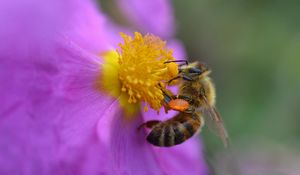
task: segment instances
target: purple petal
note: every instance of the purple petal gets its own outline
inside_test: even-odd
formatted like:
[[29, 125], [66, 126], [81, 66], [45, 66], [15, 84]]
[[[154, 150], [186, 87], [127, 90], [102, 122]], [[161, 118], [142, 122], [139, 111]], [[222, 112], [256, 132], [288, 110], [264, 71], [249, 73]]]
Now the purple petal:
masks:
[[22, 1], [14, 0], [4, 0], [0, 2], [0, 21], [1, 25], [0, 32], [0, 47], [1, 59], [6, 58], [2, 56], [10, 57], [13, 59], [23, 59], [28, 58], [39, 51], [39, 52], [44, 51], [53, 45], [53, 41], [60, 31], [64, 30], [65, 26], [69, 23], [70, 14], [74, 13], [71, 1], [63, 1], [55, 0], [47, 3], [36, 0], [26, 0]]
[[131, 120], [124, 119], [123, 112], [118, 103], [115, 103], [109, 110], [105, 116], [100, 122], [106, 122], [102, 120], [108, 118], [110, 126], [106, 127], [111, 129], [106, 129], [98, 126], [98, 131], [100, 139], [102, 139], [104, 135], [109, 135], [108, 139], [109, 141], [111, 156], [108, 160], [111, 164], [112, 169], [115, 173], [113, 174], [141, 174], [139, 175], [148, 174], [163, 174], [160, 170], [155, 157], [151, 149], [151, 146], [145, 142], [145, 133], [142, 131], [138, 132], [137, 128], [142, 122], [140, 117], [137, 117]]
[[187, 60], [187, 57], [184, 45], [179, 40], [173, 39], [171, 40], [169, 40], [168, 43], [167, 42], [169, 48], [173, 50], [173, 55], [176, 60]]
[[86, 143], [80, 146], [74, 147], [63, 152], [65, 154], [59, 154], [57, 160], [51, 168], [51, 174], [66, 175], [84, 175], [86, 174], [91, 175], [108, 174], [112, 174], [107, 162], [107, 158], [109, 155], [109, 153], [105, 143], [99, 142], [98, 138], [94, 134]]
[[201, 147], [198, 136], [194, 136], [194, 137], [190, 139], [179, 145], [169, 148], [163, 148], [153, 147], [158, 162], [159, 162], [163, 172], [165, 172], [165, 174], [179, 175], [183, 174], [190, 175], [207, 175], [208, 173], [208, 168], [204, 159]]
[[[101, 52], [109, 50], [114, 40], [111, 37], [111, 28], [109, 27], [110, 23], [103, 13], [96, 8], [98, 6], [95, 4], [87, 3], [83, 3], [80, 1], [76, 2], [75, 0], [73, 4], [74, 12], [68, 21], [75, 21], [68, 24], [63, 34], [76, 43], [82, 48], [92, 53], [97, 54], [101, 53]], [[116, 32], [119, 33], [120, 31]]]
[[64, 36], [78, 44], [82, 48], [96, 54], [108, 48], [109, 44], [109, 39], [106, 35], [106, 31], [105, 27], [107, 22], [106, 18], [98, 12], [95, 6], [90, 1], [72, 0], [55, 0], [47, 2], [47, 3], [36, 0], [25, 0], [21, 1], [15, 0], [4, 0], [0, 2], [0, 21], [1, 25], [0, 32], [0, 60], [9, 57], [13, 59], [21, 59], [30, 58], [34, 55], [41, 53], [48, 52], [52, 47], [55, 40]]
[[[23, 2], [13, 1], [0, 1], [0, 19], [2, 26], [0, 30], [0, 94], [2, 101], [0, 108], [0, 174], [81, 174], [77, 169], [77, 167], [84, 172], [88, 169], [92, 170], [91, 166], [97, 166], [93, 164], [89, 165], [83, 164], [94, 160], [82, 161], [84, 156], [91, 156], [91, 152], [84, 152], [90, 149], [100, 154], [102, 150], [95, 151], [97, 146], [104, 148], [100, 143], [94, 143], [97, 122], [102, 116], [104, 111], [114, 100], [101, 92], [94, 86], [98, 78], [101, 66], [101, 60], [94, 54], [106, 48], [105, 38], [98, 43], [93, 41], [105, 34], [99, 34], [94, 38], [94, 32], [88, 33], [87, 29], [95, 27], [101, 28], [100, 23], [84, 23], [82, 19], [70, 21], [76, 11], [79, 16], [91, 18], [96, 14], [91, 5], [82, 1], [66, 1], [54, 0], [49, 3], [32, 0], [21, 1]], [[69, 26], [73, 26], [75, 32], [71, 33]], [[92, 18], [97, 21], [98, 17]], [[92, 25], [88, 27], [84, 25]]]
[[[1, 42], [0, 45], [5, 49], [0, 52], [1, 84], [6, 84], [1, 89], [1, 95], [4, 101], [0, 111], [5, 118], [18, 107], [25, 105], [26, 107], [23, 115], [27, 115], [36, 120], [53, 123], [58, 122], [63, 130], [69, 126], [75, 130], [81, 132], [80, 128], [84, 128], [91, 123], [95, 123], [101, 113], [95, 114], [95, 110], [102, 110], [99, 99], [103, 100], [105, 108], [105, 103], [109, 104], [112, 100], [102, 95], [96, 90], [95, 83], [99, 75], [101, 60], [94, 55], [86, 53], [99, 45], [91, 46], [93, 45], [85, 46], [83, 41], [91, 39], [91, 43], [100, 37], [93, 38], [93, 32], [85, 35], [79, 35], [82, 33], [89, 33], [86, 29], [89, 27], [101, 28], [100, 23], [83, 23], [83, 18], [88, 17], [96, 21], [99, 17], [92, 4], [79, 1], [52, 1], [46, 5], [34, 0], [26, 0], [19, 4], [15, 1], [2, 1], [1, 3], [5, 17], [1, 16], [0, 21], [8, 22], [1, 29], [0, 36], [6, 36], [8, 43]], [[73, 26], [73, 33], [66, 27]], [[81, 18], [73, 14], [85, 14]], [[11, 22], [8, 16], [9, 15], [16, 21]], [[64, 35], [65, 31], [69, 31], [70, 35]], [[75, 120], [84, 122], [81, 125]], [[98, 40], [105, 44], [106, 40]], [[18, 36], [26, 33], [25, 37]], [[105, 35], [99, 31], [100, 36]], [[99, 47], [99, 51], [104, 48]], [[79, 115], [81, 119], [76, 118]], [[76, 139], [82, 137], [73, 137]], [[85, 133], [89, 133], [88, 129]]]
[[[70, 44], [60, 46], [57, 53], [61, 60], [59, 68], [52, 64], [40, 64], [36, 63], [31, 65], [29, 70], [19, 69], [14, 73], [16, 81], [21, 80], [17, 75], [22, 75], [27, 78], [19, 84], [8, 81], [9, 84], [15, 84], [20, 87], [7, 91], [9, 94], [4, 95], [6, 110], [1, 112], [0, 124], [0, 137], [2, 138], [0, 144], [0, 171], [10, 174], [47, 174], [48, 171], [55, 171], [59, 172], [68, 169], [72, 172], [76, 172], [76, 168], [81, 161], [81, 157], [76, 157], [79, 152], [81, 156], [85, 156], [82, 147], [89, 148], [89, 141], [96, 132], [96, 125], [98, 120], [102, 117], [105, 110], [113, 101], [112, 97], [108, 97], [97, 90], [94, 83], [99, 75], [100, 63], [94, 62], [98, 58]], [[66, 166], [57, 165], [57, 161], [62, 161]], [[75, 155], [69, 160], [65, 160], [69, 155]], [[23, 95], [14, 98], [14, 93]], [[17, 163], [18, 169], [14, 168]]]
[[[0, 143], [1, 152], [0, 157], [0, 175], [34, 175], [51, 174], [64, 175], [85, 174], [96, 175], [109, 172], [106, 162], [107, 153], [107, 149], [105, 149], [105, 145], [99, 142], [95, 135], [93, 136], [83, 144], [79, 146], [74, 146], [67, 149], [61, 149], [60, 147], [61, 143], [54, 126], [46, 123], [40, 124], [33, 120], [26, 119], [27, 115], [21, 118], [18, 116], [19, 123], [14, 122], [14, 126], [10, 125], [12, 122], [8, 120], [4, 122], [1, 122], [0, 127], [1, 136]], [[11, 116], [10, 119], [16, 121], [15, 116]], [[15, 114], [19, 113], [15, 110]], [[17, 124], [17, 130], [15, 127]]]
[[174, 24], [173, 11], [169, 0], [153, 0], [149, 1], [131, 0], [118, 0], [118, 4], [121, 10], [132, 23], [135, 24], [138, 29], [136, 29], [145, 33], [151, 33], [159, 36], [164, 38], [168, 38], [174, 34]]
[[[58, 52], [61, 58], [61, 71], [57, 74], [56, 78], [53, 77], [51, 85], [53, 89], [50, 91], [53, 93], [34, 95], [39, 91], [34, 88], [31, 97], [36, 101], [41, 101], [41, 103], [37, 103], [31, 104], [32, 114], [38, 118], [46, 112], [47, 114], [42, 118], [54, 120], [61, 133], [62, 139], [74, 142], [78, 140], [84, 140], [86, 134], [92, 134], [98, 121], [101, 117], [107, 106], [108, 106], [113, 102], [113, 98], [106, 95], [96, 88], [96, 82], [100, 75], [101, 62], [100, 58], [90, 54], [72, 44], [65, 44], [68, 46], [62, 45], [65, 47], [58, 48]], [[34, 86], [35, 88], [39, 86]]]
[[50, 125], [36, 125], [36, 122], [32, 120], [27, 116], [25, 116], [23, 112], [25, 106], [21, 106], [14, 110], [13, 114], [8, 117], [0, 122], [0, 166], [0, 174], [7, 174], [11, 175], [18, 174], [46, 174], [47, 171], [49, 171], [49, 163], [55, 162], [56, 156], [55, 157], [56, 147], [58, 141], [53, 130]]

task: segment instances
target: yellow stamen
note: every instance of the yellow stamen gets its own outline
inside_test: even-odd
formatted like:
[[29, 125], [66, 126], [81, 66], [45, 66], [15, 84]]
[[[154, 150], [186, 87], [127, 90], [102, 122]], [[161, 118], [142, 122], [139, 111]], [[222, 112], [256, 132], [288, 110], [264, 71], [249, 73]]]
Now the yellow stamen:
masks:
[[[164, 62], [174, 60], [172, 53], [174, 52], [166, 47], [166, 43], [154, 35], [148, 34], [143, 37], [140, 33], [136, 32], [134, 38], [121, 33], [124, 43], [119, 43], [120, 50], [108, 52], [104, 55], [105, 61], [102, 74], [102, 81], [104, 89], [109, 92], [112, 96], [120, 98], [120, 104], [127, 110], [128, 106], [139, 106], [140, 102], [146, 102], [152, 109], [159, 110], [162, 106], [164, 97], [161, 88], [165, 86], [159, 86], [159, 83], [163, 83], [166, 82], [178, 74], [178, 65], [175, 63], [166, 63]], [[148, 110], [147, 106], [144, 110]], [[126, 100], [129, 103], [125, 103]]]

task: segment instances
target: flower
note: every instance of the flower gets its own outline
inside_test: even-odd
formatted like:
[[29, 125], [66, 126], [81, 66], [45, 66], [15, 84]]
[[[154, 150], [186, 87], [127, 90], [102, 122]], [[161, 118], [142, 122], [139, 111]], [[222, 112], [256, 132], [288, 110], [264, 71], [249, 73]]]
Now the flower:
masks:
[[[172, 55], [173, 51], [166, 48], [166, 43], [159, 38], [153, 35], [147, 35], [143, 37], [139, 32], [135, 32], [135, 37], [134, 39], [122, 33], [121, 34], [124, 40], [124, 44], [120, 44], [121, 50], [120, 52], [112, 51], [104, 55], [106, 61], [103, 66], [102, 76], [99, 81], [99, 90], [103, 89], [116, 98], [120, 97], [120, 104], [125, 108], [125, 112], [132, 113], [139, 107], [138, 102], [144, 101], [148, 103], [150, 107], [158, 111], [162, 106], [163, 99], [162, 88], [159, 83], [165, 82], [178, 75], [178, 67], [176, 63], [165, 64], [165, 62], [175, 60]], [[149, 109], [145, 106], [146, 111]]]
[[[124, 115], [124, 108], [114, 96], [98, 88], [99, 78], [103, 72], [104, 59], [98, 53], [107, 53], [115, 43], [115, 38], [108, 28], [109, 19], [95, 8], [94, 4], [89, 1], [57, 0], [42, 3], [35, 0], [25, 0], [21, 3], [17, 1], [0, 1], [0, 22], [3, 26], [0, 30], [0, 95], [2, 99], [0, 110], [0, 174], [133, 174], [197, 174], [206, 172], [205, 165], [202, 158], [197, 138], [192, 139], [181, 145], [171, 148], [156, 148], [148, 144], [145, 139], [145, 131], [137, 132], [136, 127], [151, 117], [165, 117], [162, 113], [158, 116], [151, 108], [147, 114], [138, 109], [130, 121]], [[144, 101], [152, 103], [145, 98]]]

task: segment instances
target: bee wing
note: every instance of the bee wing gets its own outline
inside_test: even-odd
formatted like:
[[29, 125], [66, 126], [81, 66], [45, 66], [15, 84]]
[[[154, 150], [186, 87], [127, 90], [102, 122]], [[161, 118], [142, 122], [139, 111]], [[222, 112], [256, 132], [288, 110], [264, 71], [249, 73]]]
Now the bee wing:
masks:
[[206, 117], [207, 121], [206, 119], [207, 122], [206, 122], [209, 128], [215, 132], [221, 139], [225, 147], [228, 147], [229, 143], [229, 137], [227, 131], [225, 127], [222, 119], [219, 113], [214, 106], [210, 106], [207, 102], [206, 98], [204, 97], [206, 103], [208, 107], [209, 108], [206, 108], [209, 117]]

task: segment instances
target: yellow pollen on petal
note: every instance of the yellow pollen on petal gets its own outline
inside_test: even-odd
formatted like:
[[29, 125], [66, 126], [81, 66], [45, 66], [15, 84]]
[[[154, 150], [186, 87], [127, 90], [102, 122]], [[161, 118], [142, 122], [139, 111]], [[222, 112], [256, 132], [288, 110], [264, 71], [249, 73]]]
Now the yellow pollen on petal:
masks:
[[[113, 78], [104, 68], [103, 71], [102, 78], [107, 85], [104, 85], [106, 90], [114, 92], [119, 92], [123, 99], [119, 100], [125, 105], [126, 97], [129, 105], [140, 105], [140, 102], [144, 102], [149, 105], [149, 107], [158, 111], [162, 107], [164, 95], [163, 97], [162, 87], [166, 87], [158, 85], [161, 83], [165, 83], [178, 74], [178, 64], [173, 62], [169, 63], [164, 62], [175, 60], [173, 56], [173, 51], [166, 47], [166, 42], [161, 40], [160, 38], [150, 34], [143, 36], [140, 33], [136, 32], [134, 38], [123, 33], [121, 33], [124, 42], [119, 44], [120, 48], [114, 56], [114, 60], [117, 61], [117, 65], [114, 65], [115, 70], [112, 74], [114, 75], [114, 80], [107, 80], [107, 77]], [[110, 68], [111, 66], [104, 65], [110, 62], [112, 61], [105, 61], [103, 66]], [[113, 84], [117, 84], [115, 87], [109, 86]], [[144, 110], [148, 110], [147, 104]], [[114, 95], [117, 93], [109, 93]], [[124, 107], [126, 112], [126, 104]], [[119, 81], [119, 84], [114, 82]], [[108, 82], [110, 81], [115, 83]]]

